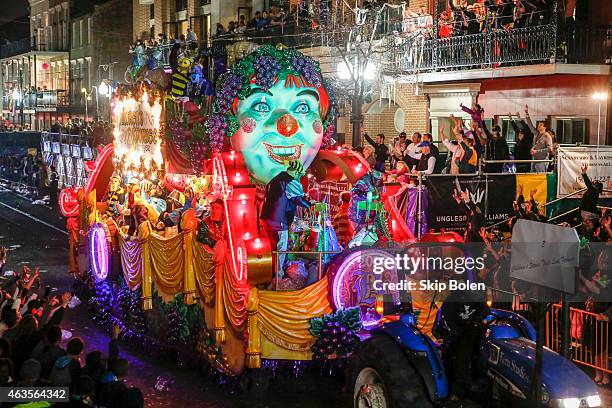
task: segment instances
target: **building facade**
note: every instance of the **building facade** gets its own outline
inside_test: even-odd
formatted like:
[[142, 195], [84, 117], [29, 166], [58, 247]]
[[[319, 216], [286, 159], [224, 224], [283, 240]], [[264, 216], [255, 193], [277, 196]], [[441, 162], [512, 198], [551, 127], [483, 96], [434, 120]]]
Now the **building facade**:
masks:
[[100, 92], [100, 87], [110, 84], [123, 81], [126, 70], [132, 62], [128, 51], [132, 36], [132, 3], [119, 0], [108, 0], [89, 4], [73, 9], [73, 16], [71, 20], [70, 77], [70, 113], [74, 116], [82, 117], [87, 116], [88, 120], [110, 118], [110, 102], [109, 95], [105, 92]]
[[29, 37], [14, 41], [0, 59], [0, 69], [2, 100], [2, 116], [19, 128], [30, 129], [38, 129], [46, 126], [54, 120], [66, 116], [68, 85], [68, 45], [69, 1], [51, 0], [30, 0], [30, 30]]

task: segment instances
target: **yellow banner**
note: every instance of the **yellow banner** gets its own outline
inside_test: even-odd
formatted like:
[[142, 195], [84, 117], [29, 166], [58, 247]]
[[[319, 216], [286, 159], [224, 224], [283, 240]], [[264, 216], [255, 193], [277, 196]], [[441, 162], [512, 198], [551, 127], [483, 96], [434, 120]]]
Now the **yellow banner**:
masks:
[[529, 201], [531, 198], [531, 193], [535, 190], [534, 198], [542, 214], [544, 214], [544, 210], [543, 206], [547, 200], [547, 174], [516, 174], [517, 192], [517, 196], [522, 186], [522, 191], [525, 201]]

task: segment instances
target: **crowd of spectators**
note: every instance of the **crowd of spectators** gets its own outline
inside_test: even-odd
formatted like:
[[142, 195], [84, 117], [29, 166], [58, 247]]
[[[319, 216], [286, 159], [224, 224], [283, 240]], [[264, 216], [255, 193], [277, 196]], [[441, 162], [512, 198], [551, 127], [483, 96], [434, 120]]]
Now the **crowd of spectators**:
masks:
[[129, 362], [119, 356], [118, 337], [120, 333], [118, 328], [114, 328], [107, 357], [100, 351], [94, 351], [84, 354], [84, 341], [61, 328], [65, 310], [78, 304], [78, 300], [68, 292], [58, 295], [56, 289], [44, 284], [38, 270], [31, 271], [26, 265], [17, 273], [7, 270], [8, 248], [0, 247], [0, 387], [37, 387], [48, 386], [69, 388], [69, 400], [67, 407], [109, 407], [139, 408], [144, 406], [143, 394], [138, 388], [128, 387], [125, 380], [129, 367]]
[[[473, 174], [481, 170], [487, 173], [513, 173], [546, 172], [552, 170], [553, 159], [557, 148], [554, 131], [548, 128], [545, 121], [540, 121], [534, 124], [529, 114], [528, 106], [525, 106], [525, 113], [522, 119], [519, 113], [509, 113], [509, 126], [514, 132], [516, 139], [513, 149], [511, 149], [499, 125], [494, 125], [489, 129], [484, 119], [484, 111], [477, 103], [470, 108], [460, 105], [461, 109], [472, 117], [467, 123], [462, 119], [451, 116], [453, 140], [447, 136], [445, 125], [440, 121], [438, 139], [446, 151], [446, 160], [440, 153], [441, 146], [437, 146], [431, 133], [413, 132], [409, 139], [406, 132], [402, 132], [387, 145], [384, 133], [378, 133], [373, 140], [364, 130], [363, 135], [366, 145], [353, 148], [362, 155], [371, 166], [402, 182], [409, 182], [412, 178], [407, 176], [414, 175], [420, 172], [425, 175], [440, 173], [453, 174]], [[512, 164], [512, 160], [542, 160], [537, 162]], [[491, 161], [502, 161], [497, 164]]]

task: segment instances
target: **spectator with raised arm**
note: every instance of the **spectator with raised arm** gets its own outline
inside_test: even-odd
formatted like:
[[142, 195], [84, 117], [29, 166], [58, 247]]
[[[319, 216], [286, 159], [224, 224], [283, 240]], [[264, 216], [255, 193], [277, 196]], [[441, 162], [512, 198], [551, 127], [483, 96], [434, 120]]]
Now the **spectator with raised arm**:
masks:
[[386, 163], [388, 156], [388, 148], [384, 141], [385, 137], [384, 134], [380, 133], [376, 135], [376, 140], [374, 140], [369, 136], [365, 130], [362, 130], [362, 133], [367, 142], [373, 147], [375, 151], [376, 161], [374, 167], [381, 172], [385, 172], [386, 167]]
[[[515, 160], [531, 160], [531, 154], [530, 150], [533, 145], [533, 135], [524, 121], [520, 120], [520, 128], [517, 124], [517, 120], [513, 120], [512, 114], [508, 113], [510, 124], [516, 136], [516, 143], [514, 147], [513, 154]], [[528, 163], [516, 163], [516, 173], [528, 173], [532, 166]], [[520, 119], [518, 111], [515, 116]]]
[[[537, 125], [537, 130], [534, 126], [529, 113], [528, 105], [525, 105], [525, 121], [529, 129], [535, 136], [533, 146], [530, 151], [532, 160], [546, 160], [548, 156], [553, 150], [553, 146], [552, 137], [549, 132], [548, 132], [544, 121], [539, 121]], [[548, 167], [548, 163], [544, 162], [540, 162], [538, 163], [532, 163], [531, 167], [532, 171], [541, 173], [546, 171]]]

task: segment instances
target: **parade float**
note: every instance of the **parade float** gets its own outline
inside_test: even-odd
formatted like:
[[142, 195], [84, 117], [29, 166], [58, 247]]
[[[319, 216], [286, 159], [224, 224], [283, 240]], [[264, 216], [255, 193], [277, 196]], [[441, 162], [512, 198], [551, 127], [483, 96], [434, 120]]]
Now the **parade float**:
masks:
[[[346, 352], [362, 325], [362, 314], [373, 322], [380, 318], [375, 309], [375, 296], [365, 293], [358, 278], [360, 245], [373, 245], [378, 241], [409, 242], [415, 240], [395, 202], [406, 187], [395, 183], [381, 189], [368, 184], [369, 165], [360, 155], [334, 144], [334, 97], [321, 76], [317, 62], [297, 52], [263, 45], [220, 76], [213, 102], [206, 92], [201, 66], [185, 55], [176, 58], [172, 74], [158, 82], [146, 80], [118, 87], [113, 99], [114, 144], [100, 147], [95, 161], [86, 163], [88, 178], [84, 188], [65, 188], [60, 195], [60, 205], [70, 233], [70, 270], [89, 283], [95, 294], [96, 309], [106, 325], [120, 323], [128, 336], [152, 347], [167, 347], [157, 335], [167, 330], [182, 332], [172, 336], [170, 343], [188, 339], [218, 368], [233, 376], [248, 368], [258, 368], [265, 359], [311, 360], [341, 353], [333, 347], [321, 347], [321, 330], [312, 328], [313, 319], [324, 319], [324, 328], [343, 325], [341, 343]], [[310, 197], [311, 209], [299, 211], [291, 230], [291, 245], [285, 267], [273, 264], [273, 245], [259, 223], [266, 185], [279, 173], [284, 172], [289, 161], [299, 161], [308, 172], [299, 181]], [[365, 187], [352, 211], [371, 224], [370, 231], [349, 249], [348, 241], [340, 245], [334, 234], [331, 220], [340, 208], [339, 194], [360, 183]], [[362, 306], [357, 314], [336, 315], [355, 306]], [[157, 320], [157, 331], [144, 327], [149, 318]], [[160, 215], [175, 219], [172, 226], [163, 225]], [[341, 322], [325, 325], [335, 319], [347, 319], [346, 327]], [[201, 317], [187, 323], [187, 317], [201, 313]]]

